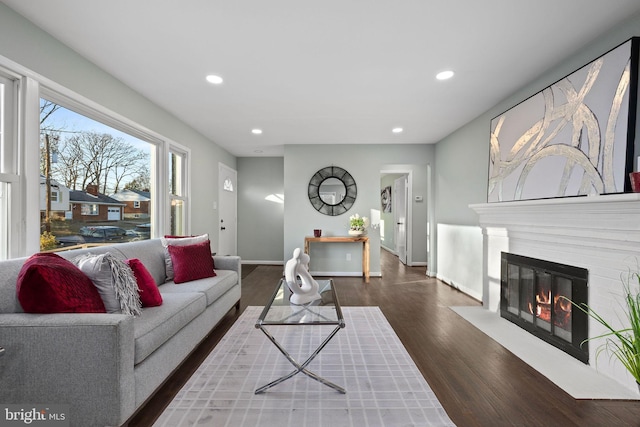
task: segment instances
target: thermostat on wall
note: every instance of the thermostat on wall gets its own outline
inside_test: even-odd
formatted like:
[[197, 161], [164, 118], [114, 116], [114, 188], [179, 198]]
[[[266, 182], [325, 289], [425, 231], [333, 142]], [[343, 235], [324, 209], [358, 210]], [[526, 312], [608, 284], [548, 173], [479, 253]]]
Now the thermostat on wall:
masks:
[[415, 196], [415, 198], [414, 198], [416, 202], [422, 202], [423, 200], [423, 196]]

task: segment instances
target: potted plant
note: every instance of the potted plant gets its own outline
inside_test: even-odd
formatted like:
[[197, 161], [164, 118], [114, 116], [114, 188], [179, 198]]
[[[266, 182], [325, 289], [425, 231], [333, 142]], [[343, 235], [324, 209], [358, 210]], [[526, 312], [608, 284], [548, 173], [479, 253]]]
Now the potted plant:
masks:
[[605, 319], [586, 304], [579, 304], [571, 303], [606, 328], [607, 332], [597, 336], [590, 338], [584, 341], [589, 341], [599, 339], [605, 339], [605, 343], [601, 344], [596, 353], [596, 360], [603, 351], [607, 351], [610, 355], [618, 360], [628, 371], [634, 378], [640, 391], [640, 291], [632, 288], [631, 282], [636, 281], [640, 286], [640, 273], [636, 272], [630, 272], [627, 279], [623, 280], [623, 284], [625, 307], [625, 315], [628, 326], [621, 329], [615, 328]]
[[348, 233], [350, 235], [363, 235], [369, 222], [367, 217], [362, 217], [357, 213], [349, 217], [350, 223], [350, 227]]

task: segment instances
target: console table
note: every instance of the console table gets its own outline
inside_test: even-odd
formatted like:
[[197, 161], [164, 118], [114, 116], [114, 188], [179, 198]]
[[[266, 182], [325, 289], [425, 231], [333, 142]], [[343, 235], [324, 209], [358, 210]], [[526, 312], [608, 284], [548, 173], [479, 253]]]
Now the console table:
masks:
[[312, 237], [309, 236], [305, 237], [304, 252], [309, 255], [310, 253], [310, 243], [355, 243], [362, 242], [362, 269], [364, 278], [366, 283], [369, 283], [370, 275], [369, 268], [369, 238], [366, 236], [342, 236], [320, 237]]

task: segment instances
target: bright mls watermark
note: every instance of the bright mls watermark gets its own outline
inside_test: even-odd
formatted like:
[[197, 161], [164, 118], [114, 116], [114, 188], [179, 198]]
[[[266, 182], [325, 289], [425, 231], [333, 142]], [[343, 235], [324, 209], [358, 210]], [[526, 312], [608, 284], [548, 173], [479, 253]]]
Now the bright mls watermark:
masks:
[[66, 427], [70, 426], [69, 405], [51, 404], [0, 404], [0, 427], [11, 426], [25, 426], [50, 427]]

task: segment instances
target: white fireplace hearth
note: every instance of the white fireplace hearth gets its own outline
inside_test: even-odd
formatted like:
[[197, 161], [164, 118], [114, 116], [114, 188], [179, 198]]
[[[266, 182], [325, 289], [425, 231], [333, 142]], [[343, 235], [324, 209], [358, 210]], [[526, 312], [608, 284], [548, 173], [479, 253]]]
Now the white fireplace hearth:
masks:
[[[617, 319], [624, 318], [621, 295], [622, 289], [621, 277], [640, 267], [640, 194], [619, 194], [613, 195], [592, 196], [479, 204], [469, 205], [478, 215], [483, 234], [483, 307], [499, 318], [501, 259], [501, 252], [505, 252], [588, 269], [589, 303], [593, 309], [615, 325], [621, 325]], [[601, 341], [592, 341], [589, 350], [589, 366], [600, 374], [612, 379], [639, 397], [638, 389], [632, 377], [617, 363], [611, 362], [607, 354], [601, 354], [596, 365], [596, 352]], [[589, 337], [597, 336], [604, 331], [600, 325], [589, 319]], [[530, 334], [524, 330], [517, 330], [515, 334]], [[563, 357], [558, 363], [567, 363]]]

